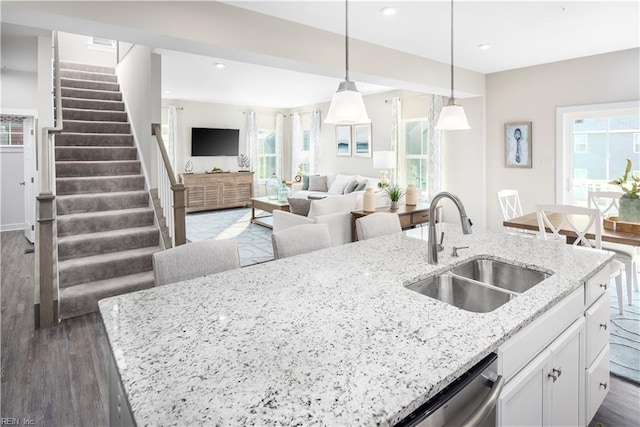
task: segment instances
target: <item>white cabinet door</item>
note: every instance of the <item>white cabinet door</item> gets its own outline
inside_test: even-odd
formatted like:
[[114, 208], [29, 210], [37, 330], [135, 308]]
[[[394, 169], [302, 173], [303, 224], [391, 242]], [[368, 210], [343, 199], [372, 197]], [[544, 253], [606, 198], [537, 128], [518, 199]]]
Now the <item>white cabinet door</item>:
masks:
[[584, 425], [583, 415], [584, 389], [583, 381], [584, 363], [584, 350], [585, 322], [583, 318], [576, 322], [550, 345], [549, 349], [551, 353], [551, 369], [548, 373], [549, 397], [549, 425], [554, 426], [573, 426]]
[[546, 425], [545, 411], [548, 400], [547, 374], [550, 369], [550, 362], [551, 354], [549, 350], [545, 350], [536, 358], [532, 361], [507, 384], [503, 390], [498, 401], [497, 410], [497, 426], [539, 426]]

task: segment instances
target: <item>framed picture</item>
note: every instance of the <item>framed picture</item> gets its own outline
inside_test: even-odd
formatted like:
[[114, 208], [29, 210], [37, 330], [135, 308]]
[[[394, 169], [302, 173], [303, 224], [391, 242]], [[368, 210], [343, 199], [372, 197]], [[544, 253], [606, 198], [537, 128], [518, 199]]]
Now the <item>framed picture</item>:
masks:
[[532, 168], [532, 122], [516, 122], [505, 124], [505, 141], [506, 167], [515, 168]]
[[335, 127], [336, 135], [336, 152], [337, 156], [351, 156], [351, 125], [339, 125]]
[[353, 125], [353, 130], [354, 152], [354, 156], [365, 157], [372, 157], [371, 124], [369, 123], [367, 124], [359, 124]]

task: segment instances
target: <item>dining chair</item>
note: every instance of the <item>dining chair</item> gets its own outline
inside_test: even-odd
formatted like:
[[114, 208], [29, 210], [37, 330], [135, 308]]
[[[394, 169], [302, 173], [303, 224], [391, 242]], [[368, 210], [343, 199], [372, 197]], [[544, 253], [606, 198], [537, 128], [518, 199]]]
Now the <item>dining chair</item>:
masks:
[[240, 263], [237, 240], [233, 239], [224, 239], [222, 240], [207, 240], [189, 243], [154, 253], [152, 257], [155, 286], [159, 286], [208, 275], [241, 267]]
[[[557, 240], [566, 241], [567, 236], [560, 233], [562, 229], [570, 229], [576, 236], [573, 245], [597, 249], [603, 249], [602, 244], [602, 218], [600, 210], [596, 208], [591, 208], [569, 205], [555, 205], [537, 205], [536, 209], [539, 231], [539, 237], [544, 240]], [[619, 313], [623, 314], [622, 285], [622, 275], [628, 266], [616, 258], [609, 263], [610, 275], [610, 279], [615, 279], [618, 302]], [[560, 214], [561, 218], [560, 222], [555, 224], [549, 218], [549, 214]], [[591, 231], [594, 235], [593, 240], [586, 236]]]
[[[637, 249], [633, 246], [615, 243], [603, 242], [602, 247], [603, 249], [612, 251], [616, 253], [616, 258], [625, 264], [626, 270], [626, 279], [628, 303], [632, 305], [632, 292], [634, 288], [638, 292], [638, 276], [637, 269], [638, 265], [637, 258]], [[588, 206], [591, 208], [598, 208], [604, 217], [617, 216], [619, 211], [619, 198], [623, 193], [616, 191], [590, 191], [588, 194]]]
[[364, 240], [384, 235], [402, 231], [400, 220], [398, 215], [394, 213], [388, 213], [378, 212], [358, 218], [356, 221], [356, 232], [358, 240]]
[[[512, 189], [504, 189], [497, 192], [498, 201], [499, 201], [504, 221], [517, 217], [522, 216], [523, 214], [518, 190]], [[535, 237], [537, 233], [530, 231], [532, 230], [517, 229], [510, 227], [504, 227], [505, 231], [509, 234], [527, 237]]]
[[274, 256], [275, 259], [279, 259], [302, 254], [331, 247], [331, 238], [329, 228], [327, 224], [305, 224], [296, 226], [272, 233], [272, 241]]

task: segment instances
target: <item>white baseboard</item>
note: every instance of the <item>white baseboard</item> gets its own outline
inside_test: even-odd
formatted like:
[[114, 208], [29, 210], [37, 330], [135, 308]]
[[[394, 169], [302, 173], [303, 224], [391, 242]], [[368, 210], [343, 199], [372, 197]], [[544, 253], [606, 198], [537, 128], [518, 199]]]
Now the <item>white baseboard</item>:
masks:
[[24, 230], [25, 228], [25, 223], [15, 223], [13, 224], [0, 224], [0, 232], [11, 231]]

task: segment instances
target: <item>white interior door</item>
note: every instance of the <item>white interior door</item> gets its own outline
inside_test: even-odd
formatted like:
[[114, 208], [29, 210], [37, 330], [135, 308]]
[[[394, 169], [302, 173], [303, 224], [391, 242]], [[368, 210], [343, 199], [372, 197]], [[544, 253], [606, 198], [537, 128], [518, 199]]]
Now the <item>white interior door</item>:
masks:
[[25, 215], [25, 226], [24, 230], [26, 238], [33, 244], [35, 235], [35, 209], [36, 211], [35, 200], [36, 193], [35, 184], [35, 141], [34, 118], [30, 117], [23, 121], [23, 125], [24, 163], [24, 193]]

